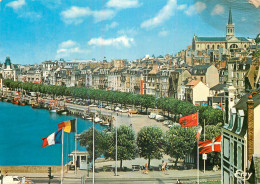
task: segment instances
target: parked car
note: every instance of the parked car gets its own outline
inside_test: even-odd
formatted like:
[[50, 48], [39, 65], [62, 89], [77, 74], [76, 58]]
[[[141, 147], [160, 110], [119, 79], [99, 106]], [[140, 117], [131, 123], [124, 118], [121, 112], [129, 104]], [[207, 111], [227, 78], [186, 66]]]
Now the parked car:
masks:
[[178, 123], [173, 123], [168, 125], [169, 128], [174, 127], [180, 127], [182, 126]]
[[[19, 176], [4, 176], [3, 179], [3, 184], [19, 184], [20, 182], [19, 178], [17, 177]], [[0, 182], [1, 184], [1, 180]]]
[[156, 119], [155, 118], [157, 114], [155, 113], [150, 113], [150, 115], [148, 117], [152, 119]]
[[105, 108], [105, 105], [100, 105], [102, 104], [98, 105], [98, 108], [102, 108], [100, 107]]
[[126, 113], [130, 110], [126, 109], [121, 109], [120, 112], [125, 113]]
[[165, 118], [161, 115], [156, 115], [155, 118], [157, 121], [163, 121], [164, 119]]
[[134, 114], [138, 114], [141, 113], [137, 110], [131, 110], [130, 108], [129, 113]]
[[110, 110], [113, 108], [110, 106], [106, 106], [105, 109]]
[[89, 107], [97, 107], [97, 105], [96, 104], [93, 104], [89, 105]]
[[121, 108], [117, 107], [116, 106], [115, 111], [120, 111], [120, 109]]

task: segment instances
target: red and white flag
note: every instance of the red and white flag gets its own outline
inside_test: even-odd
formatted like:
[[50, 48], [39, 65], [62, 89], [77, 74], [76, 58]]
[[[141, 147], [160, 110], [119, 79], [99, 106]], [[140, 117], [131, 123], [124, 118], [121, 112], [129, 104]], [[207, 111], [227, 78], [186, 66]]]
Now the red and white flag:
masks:
[[196, 136], [199, 141], [200, 137], [202, 131], [202, 127], [200, 126], [199, 126], [198, 131], [196, 135]]
[[218, 136], [211, 140], [207, 140], [205, 141], [199, 142], [199, 148], [200, 154], [204, 153], [219, 152], [221, 151], [221, 136], [222, 135]]

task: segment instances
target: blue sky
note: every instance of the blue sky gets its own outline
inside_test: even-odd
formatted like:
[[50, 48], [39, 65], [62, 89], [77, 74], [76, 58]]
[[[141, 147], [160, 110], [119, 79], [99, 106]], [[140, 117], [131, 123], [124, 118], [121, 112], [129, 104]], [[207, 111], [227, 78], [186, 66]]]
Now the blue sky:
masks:
[[40, 63], [46, 60], [52, 60], [62, 58], [66, 60], [79, 59], [90, 59], [95, 58], [100, 61], [105, 56], [109, 59], [125, 59], [132, 60], [143, 57], [147, 54], [158, 56], [168, 54], [166, 53], [174, 54], [190, 45], [194, 34], [201, 36], [225, 36], [225, 27], [227, 23], [228, 13], [229, 7], [231, 7], [236, 30], [235, 36], [255, 37], [260, 29], [260, 4], [259, 0], [156, 0], [14, 0], [0, 0], [0, 61], [3, 62], [6, 56], [11, 56], [12, 63], [23, 64], [31, 64]]

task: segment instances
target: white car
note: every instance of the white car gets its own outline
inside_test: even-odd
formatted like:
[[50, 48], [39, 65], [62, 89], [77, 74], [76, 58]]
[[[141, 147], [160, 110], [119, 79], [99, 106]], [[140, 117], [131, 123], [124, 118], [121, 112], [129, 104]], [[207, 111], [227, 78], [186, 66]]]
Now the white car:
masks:
[[93, 104], [89, 105], [89, 107], [97, 107], [97, 105], [96, 104]]
[[120, 109], [121, 108], [117, 107], [116, 106], [115, 111], [120, 111]]
[[125, 113], [126, 113], [130, 110], [126, 109], [121, 109], [120, 112]]
[[[20, 182], [19, 178], [17, 177], [19, 176], [4, 176], [3, 179], [3, 184], [19, 184]], [[1, 180], [0, 182], [1, 184]]]
[[155, 113], [150, 113], [150, 115], [148, 117], [152, 119], [156, 119], [155, 118], [157, 114]]

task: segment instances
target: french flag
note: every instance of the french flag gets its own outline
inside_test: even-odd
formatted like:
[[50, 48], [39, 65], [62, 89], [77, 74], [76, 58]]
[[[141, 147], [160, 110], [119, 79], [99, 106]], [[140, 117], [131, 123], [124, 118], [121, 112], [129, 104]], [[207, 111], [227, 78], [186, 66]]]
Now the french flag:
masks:
[[53, 133], [47, 137], [43, 138], [42, 137], [43, 142], [42, 146], [43, 148], [47, 146], [57, 144], [61, 144], [62, 142], [62, 130], [63, 129], [59, 130]]

